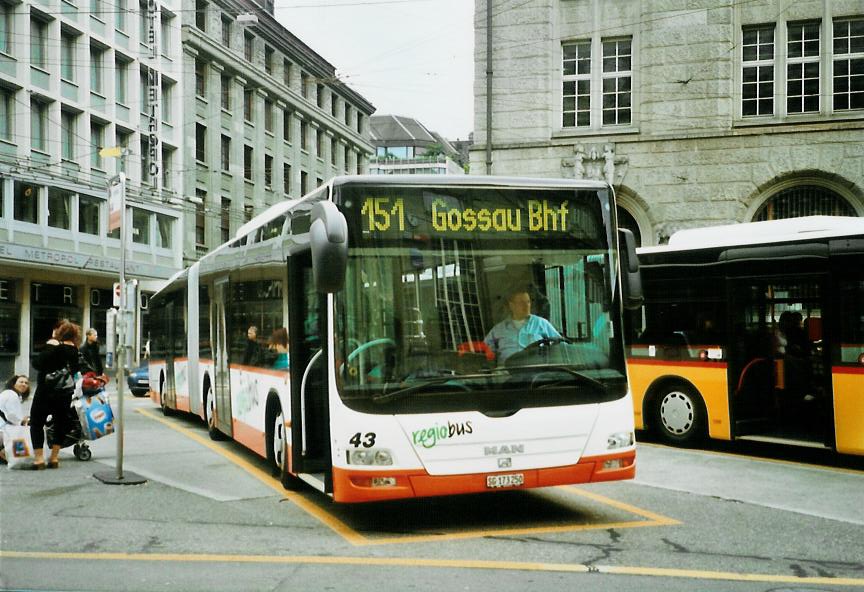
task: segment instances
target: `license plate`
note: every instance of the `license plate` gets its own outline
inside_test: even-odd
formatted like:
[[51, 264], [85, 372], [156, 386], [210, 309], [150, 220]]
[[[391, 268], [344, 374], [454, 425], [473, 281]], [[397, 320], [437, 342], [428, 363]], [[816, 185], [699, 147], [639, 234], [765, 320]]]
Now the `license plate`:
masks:
[[139, 385], [149, 385], [149, 379], [140, 379], [137, 381]]
[[487, 475], [487, 488], [501, 488], [522, 486], [524, 483], [524, 474], [504, 474], [502, 475]]

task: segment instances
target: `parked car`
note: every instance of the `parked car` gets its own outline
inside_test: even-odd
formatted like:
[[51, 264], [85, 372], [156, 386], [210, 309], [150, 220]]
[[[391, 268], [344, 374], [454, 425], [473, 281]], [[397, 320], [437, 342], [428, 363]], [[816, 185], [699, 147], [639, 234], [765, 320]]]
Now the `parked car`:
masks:
[[129, 374], [127, 378], [127, 382], [132, 394], [137, 397], [146, 397], [150, 389], [149, 378], [149, 367], [147, 363], [144, 364], [133, 370]]

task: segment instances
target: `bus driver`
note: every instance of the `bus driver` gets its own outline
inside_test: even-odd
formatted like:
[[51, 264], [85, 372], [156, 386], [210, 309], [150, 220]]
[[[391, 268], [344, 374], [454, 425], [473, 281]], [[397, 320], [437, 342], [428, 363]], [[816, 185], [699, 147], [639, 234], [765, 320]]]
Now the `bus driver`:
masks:
[[545, 338], [560, 339], [561, 335], [550, 322], [539, 316], [531, 314], [531, 296], [525, 289], [517, 289], [509, 294], [507, 301], [510, 316], [493, 327], [486, 337], [484, 341], [496, 355], [499, 365], [512, 355], [524, 349], [531, 344]]

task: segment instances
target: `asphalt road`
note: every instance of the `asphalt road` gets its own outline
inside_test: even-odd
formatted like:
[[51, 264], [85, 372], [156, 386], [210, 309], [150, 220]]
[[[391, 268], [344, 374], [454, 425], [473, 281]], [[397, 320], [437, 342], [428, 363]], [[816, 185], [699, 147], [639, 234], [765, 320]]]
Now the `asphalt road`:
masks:
[[116, 435], [92, 443], [93, 460], [81, 463], [64, 450], [60, 470], [33, 472], [0, 470], [0, 588], [19, 590], [527, 590], [761, 590], [864, 590], [864, 471], [783, 460], [772, 448], [770, 459], [718, 451], [679, 450], [650, 444], [640, 446], [636, 481], [359, 506], [337, 506], [315, 491], [285, 492], [260, 460], [232, 442], [210, 442], [202, 425], [190, 417], [164, 417], [149, 400], [127, 398], [124, 469], [147, 478], [143, 485], [105, 485], [92, 476], [115, 467]]

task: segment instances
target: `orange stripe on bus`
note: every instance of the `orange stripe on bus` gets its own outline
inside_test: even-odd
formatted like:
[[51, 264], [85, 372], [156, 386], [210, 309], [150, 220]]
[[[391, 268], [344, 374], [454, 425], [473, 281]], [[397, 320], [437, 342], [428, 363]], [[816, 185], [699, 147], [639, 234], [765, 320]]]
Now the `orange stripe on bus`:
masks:
[[687, 360], [650, 359], [638, 358], [627, 358], [627, 364], [644, 365], [651, 365], [676, 366], [697, 367], [720, 368], [726, 368], [728, 363], [720, 361], [705, 361], [697, 360], [693, 361]]
[[864, 366], [858, 365], [860, 366], [836, 366], [832, 367], [832, 374], [864, 374]]
[[[490, 475], [516, 473], [523, 474], [524, 484], [514, 489], [523, 489], [634, 478], [635, 474], [635, 449], [626, 452], [583, 458], [577, 464], [559, 467], [489, 473], [432, 476], [424, 470], [359, 470], [347, 468], [333, 467], [333, 501], [352, 503], [422, 497], [462, 494], [492, 491], [487, 485], [486, 477]], [[385, 478], [395, 479], [395, 486], [372, 486], [372, 479]], [[603, 470], [602, 465], [606, 460], [622, 460], [623, 467]]]
[[236, 419], [232, 419], [233, 439], [259, 455], [266, 458], [266, 454], [265, 434], [259, 430], [247, 424]]

